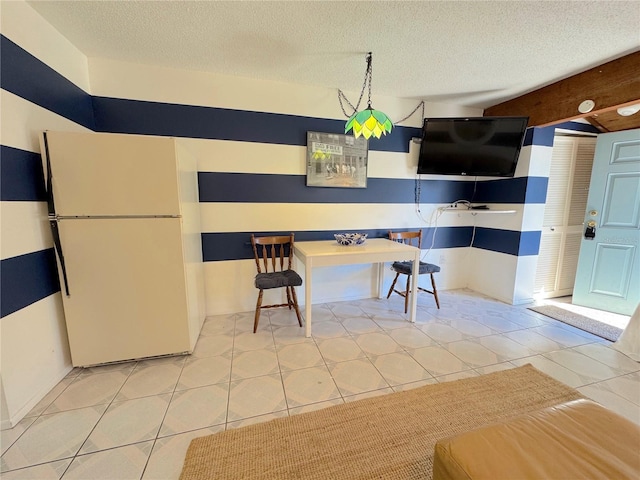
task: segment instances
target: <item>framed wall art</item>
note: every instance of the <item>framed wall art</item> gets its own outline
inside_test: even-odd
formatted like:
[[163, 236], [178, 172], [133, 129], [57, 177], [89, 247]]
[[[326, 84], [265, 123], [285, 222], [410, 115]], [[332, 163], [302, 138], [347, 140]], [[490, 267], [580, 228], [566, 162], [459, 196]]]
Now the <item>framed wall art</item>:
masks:
[[367, 188], [368, 141], [363, 137], [356, 138], [351, 135], [336, 134], [315, 132], [307, 132], [307, 166], [306, 185], [312, 187]]

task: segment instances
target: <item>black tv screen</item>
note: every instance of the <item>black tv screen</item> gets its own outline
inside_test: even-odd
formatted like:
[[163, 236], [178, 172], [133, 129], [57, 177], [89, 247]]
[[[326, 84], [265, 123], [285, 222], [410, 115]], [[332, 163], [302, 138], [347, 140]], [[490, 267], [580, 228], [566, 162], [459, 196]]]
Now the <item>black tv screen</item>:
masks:
[[424, 118], [417, 174], [423, 174], [511, 177], [514, 175], [528, 122], [528, 117], [468, 117], [464, 118]]

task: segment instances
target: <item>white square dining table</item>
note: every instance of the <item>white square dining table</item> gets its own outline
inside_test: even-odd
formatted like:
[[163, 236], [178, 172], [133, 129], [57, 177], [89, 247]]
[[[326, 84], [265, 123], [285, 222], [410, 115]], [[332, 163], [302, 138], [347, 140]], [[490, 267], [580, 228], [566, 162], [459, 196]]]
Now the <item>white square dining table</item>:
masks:
[[[384, 262], [403, 261], [414, 261], [417, 266], [420, 260], [420, 248], [382, 238], [370, 238], [360, 245], [343, 246], [332, 240], [294, 242], [294, 255], [305, 267], [305, 337], [311, 337], [312, 313], [312, 289], [313, 281], [312, 276], [313, 268], [341, 265], [373, 263], [377, 264], [377, 273], [378, 277], [377, 288], [377, 296], [381, 299], [384, 274]], [[415, 323], [416, 311], [418, 275], [411, 275], [410, 313], [409, 320]]]

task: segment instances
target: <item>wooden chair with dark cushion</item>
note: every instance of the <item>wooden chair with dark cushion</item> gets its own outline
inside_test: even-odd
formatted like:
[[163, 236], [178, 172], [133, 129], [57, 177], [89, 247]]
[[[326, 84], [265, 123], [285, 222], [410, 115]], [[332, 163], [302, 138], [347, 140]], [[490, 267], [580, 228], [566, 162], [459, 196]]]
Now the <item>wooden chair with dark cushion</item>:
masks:
[[[287, 236], [275, 236], [257, 237], [251, 234], [251, 241], [258, 273], [255, 278], [255, 286], [259, 291], [256, 308], [253, 333], [255, 333], [259, 322], [261, 309], [267, 308], [284, 307], [295, 310], [299, 325], [302, 327], [302, 323], [295, 289], [294, 287], [302, 285], [302, 278], [291, 268], [293, 255], [294, 233]], [[262, 305], [264, 290], [276, 288], [286, 288], [287, 303], [267, 305]]]
[[[394, 292], [404, 297], [405, 301], [404, 312], [407, 313], [408, 309], [408, 302], [410, 291], [410, 282], [413, 269], [413, 261], [397, 261], [392, 263], [392, 270], [397, 273], [388, 292], [387, 299]], [[419, 286], [417, 290], [429, 293], [433, 295], [438, 309], [440, 308], [439, 300], [435, 280], [433, 274], [440, 271], [440, 266], [420, 261], [418, 275], [429, 274], [431, 279], [432, 290], [428, 290]], [[407, 244], [421, 248], [422, 236], [422, 230], [417, 231], [403, 232], [395, 232], [389, 231], [389, 239], [401, 243]], [[406, 275], [406, 286], [404, 291], [400, 291], [395, 289], [397, 281], [400, 275]]]

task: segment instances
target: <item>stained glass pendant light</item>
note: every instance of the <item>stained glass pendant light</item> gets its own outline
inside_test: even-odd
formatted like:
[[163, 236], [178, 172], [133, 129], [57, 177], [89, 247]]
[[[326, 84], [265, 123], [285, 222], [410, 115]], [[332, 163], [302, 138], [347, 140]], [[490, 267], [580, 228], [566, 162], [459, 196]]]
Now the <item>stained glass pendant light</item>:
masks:
[[[355, 108], [350, 104], [342, 92], [339, 89], [339, 99], [342, 107], [343, 97], [352, 108], [354, 112], [346, 123], [345, 128], [345, 134], [352, 130], [355, 137], [358, 138], [361, 134], [368, 140], [372, 135], [377, 138], [392, 132], [393, 124], [386, 114], [378, 110], [373, 109], [371, 105], [371, 89], [372, 67], [372, 53], [370, 52], [366, 56], [367, 66], [364, 83], [358, 104]], [[368, 84], [368, 105], [365, 110], [357, 111], [365, 89]], [[343, 107], [343, 112], [346, 113]]]

